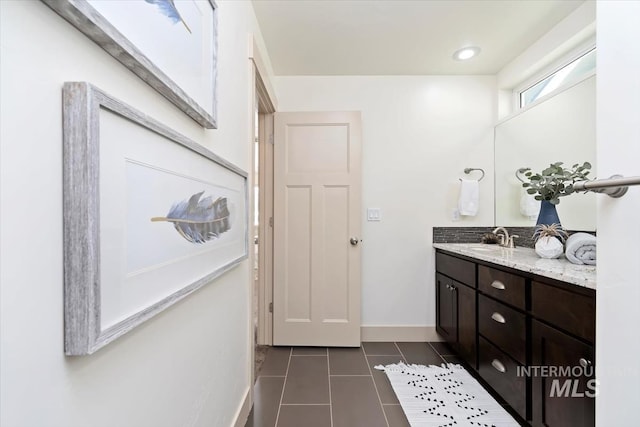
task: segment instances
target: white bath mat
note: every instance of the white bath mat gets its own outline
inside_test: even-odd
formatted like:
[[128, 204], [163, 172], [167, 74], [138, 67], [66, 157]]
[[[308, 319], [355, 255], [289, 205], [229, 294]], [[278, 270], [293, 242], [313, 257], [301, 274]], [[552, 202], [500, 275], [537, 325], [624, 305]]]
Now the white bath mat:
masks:
[[497, 427], [518, 427], [519, 423], [497, 402], [487, 392], [462, 366], [451, 364], [439, 366], [409, 365], [399, 363], [385, 366], [377, 365], [376, 369], [383, 370], [387, 375], [409, 422], [412, 427], [464, 427], [468, 426]]

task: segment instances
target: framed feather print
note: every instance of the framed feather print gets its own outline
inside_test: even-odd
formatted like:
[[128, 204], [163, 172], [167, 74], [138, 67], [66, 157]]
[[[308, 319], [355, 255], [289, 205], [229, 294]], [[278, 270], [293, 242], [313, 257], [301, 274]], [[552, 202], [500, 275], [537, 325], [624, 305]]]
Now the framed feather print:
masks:
[[188, 115], [205, 128], [217, 128], [217, 5], [211, 0], [143, 0], [133, 1], [99, 0], [41, 0], [48, 6]]
[[226, 272], [248, 257], [247, 173], [191, 140], [85, 82], [67, 82], [63, 89], [64, 189], [64, 253], [65, 349], [66, 355], [83, 355], [92, 353]]

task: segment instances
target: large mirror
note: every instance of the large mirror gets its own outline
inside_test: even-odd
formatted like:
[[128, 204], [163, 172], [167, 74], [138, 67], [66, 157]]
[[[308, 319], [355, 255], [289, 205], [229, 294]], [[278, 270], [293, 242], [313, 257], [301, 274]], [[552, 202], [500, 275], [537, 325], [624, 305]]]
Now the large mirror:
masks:
[[[590, 162], [593, 166], [589, 178], [596, 179], [595, 92], [595, 74], [554, 96], [550, 97], [499, 123], [495, 128], [495, 224], [505, 226], [534, 226], [536, 222], [535, 205], [525, 203], [522, 182], [517, 179], [516, 172], [519, 168], [529, 167], [535, 172], [540, 172], [551, 163], [561, 161], [570, 166], [576, 163]], [[560, 198], [560, 204], [556, 207], [564, 229], [595, 231], [596, 223], [596, 201], [594, 193], [579, 193]]]

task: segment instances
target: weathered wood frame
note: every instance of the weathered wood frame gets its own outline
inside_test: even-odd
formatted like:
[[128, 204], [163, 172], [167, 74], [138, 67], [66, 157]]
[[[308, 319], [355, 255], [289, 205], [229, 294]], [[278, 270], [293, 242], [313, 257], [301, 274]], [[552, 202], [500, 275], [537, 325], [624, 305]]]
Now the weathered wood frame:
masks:
[[[70, 355], [86, 355], [94, 352], [228, 271], [248, 257], [248, 201], [247, 172], [230, 163], [193, 141], [129, 106], [111, 97], [99, 89], [85, 82], [66, 82], [63, 89], [64, 199], [64, 264], [65, 354]], [[101, 324], [100, 236], [100, 196], [99, 192], [100, 136], [100, 109], [105, 109], [141, 126], [211, 161], [213, 166], [222, 167], [243, 178], [244, 184], [244, 253], [232, 261], [170, 295], [106, 329], [102, 329]]]
[[212, 68], [213, 105], [205, 107], [200, 105], [157, 66], [138, 48], [123, 35], [85, 0], [41, 0], [57, 13], [125, 66], [199, 124], [205, 128], [212, 129], [217, 128], [217, 18], [218, 8], [213, 0], [208, 1], [213, 11], [213, 33], [216, 40], [213, 41]]

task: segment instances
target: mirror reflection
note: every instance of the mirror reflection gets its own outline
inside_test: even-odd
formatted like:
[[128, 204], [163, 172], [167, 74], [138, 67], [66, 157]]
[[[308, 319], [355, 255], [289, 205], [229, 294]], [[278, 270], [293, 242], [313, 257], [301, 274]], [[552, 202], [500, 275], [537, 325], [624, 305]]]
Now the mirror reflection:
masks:
[[[552, 163], [560, 161], [569, 166], [577, 163], [590, 162], [593, 166], [589, 175], [590, 179], [597, 178], [595, 122], [595, 74], [555, 95], [541, 101], [499, 123], [495, 128], [495, 225], [512, 226], [535, 226], [539, 202], [531, 201], [516, 174], [518, 169], [528, 167], [535, 172], [540, 172]], [[562, 197], [557, 208], [562, 225], [565, 229], [594, 231], [596, 226], [596, 199], [594, 193], [581, 193]], [[519, 174], [520, 179], [526, 179], [523, 174]]]

